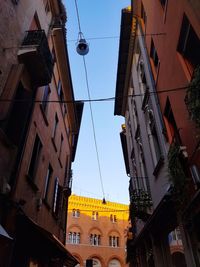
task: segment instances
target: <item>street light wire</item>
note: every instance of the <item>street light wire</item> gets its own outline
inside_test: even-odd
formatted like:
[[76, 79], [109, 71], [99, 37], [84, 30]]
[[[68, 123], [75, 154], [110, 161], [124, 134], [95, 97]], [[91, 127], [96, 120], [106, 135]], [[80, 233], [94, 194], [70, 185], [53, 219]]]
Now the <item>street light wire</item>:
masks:
[[78, 8], [77, 0], [75, 0], [75, 5], [76, 9], [77, 17], [78, 22], [79, 32], [83, 32], [81, 30], [80, 18]]
[[[96, 133], [94, 119], [92, 107], [91, 100], [90, 90], [89, 86], [88, 73], [85, 58], [85, 56], [83, 56], [83, 62], [85, 74], [86, 84], [88, 97], [90, 110], [91, 118], [93, 133], [95, 147], [97, 159], [99, 175], [100, 180], [101, 184], [101, 187], [103, 195], [103, 200], [105, 200], [105, 195], [103, 183], [101, 168], [99, 154], [97, 143]], [[75, 0], [76, 11], [78, 22], [79, 29], [79, 33], [82, 33], [81, 28], [80, 18], [78, 8], [77, 0]]]

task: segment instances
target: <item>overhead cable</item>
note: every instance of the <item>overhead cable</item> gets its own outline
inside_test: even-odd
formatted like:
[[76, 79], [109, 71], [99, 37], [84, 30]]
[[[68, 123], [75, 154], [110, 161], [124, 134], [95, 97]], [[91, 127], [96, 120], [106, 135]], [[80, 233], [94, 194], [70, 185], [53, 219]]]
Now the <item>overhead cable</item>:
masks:
[[[96, 134], [94, 120], [92, 107], [91, 100], [89, 84], [88, 77], [88, 73], [85, 58], [84, 54], [83, 56], [83, 63], [85, 72], [85, 76], [87, 89], [88, 99], [90, 110], [91, 118], [93, 133], [95, 147], [97, 159], [99, 174], [100, 181], [101, 183], [101, 187], [103, 195], [103, 199], [105, 200], [105, 195], [103, 183], [101, 168], [99, 154], [98, 150]], [[75, 0], [76, 11], [77, 15], [79, 30], [80, 33], [82, 33], [81, 28], [80, 18], [78, 9], [77, 0]]]
[[[144, 96], [146, 94], [144, 93], [139, 93], [141, 94], [136, 94], [126, 95], [115, 97], [99, 98], [95, 99], [91, 99], [91, 97], [87, 99], [71, 100], [41, 100], [23, 99], [8, 99], [4, 98], [0, 99], [0, 102], [25, 102], [44, 103], [77, 103], [81, 102], [85, 103], [96, 102], [101, 102], [114, 101], [118, 99], [128, 98], [131, 97], [131, 98]], [[182, 86], [184, 87], [179, 87], [168, 89], [160, 90], [158, 91], [148, 92], [149, 95], [153, 95], [156, 94], [156, 95], [164, 93], [168, 93], [173, 92], [180, 91], [184, 90], [188, 88], [188, 86]]]

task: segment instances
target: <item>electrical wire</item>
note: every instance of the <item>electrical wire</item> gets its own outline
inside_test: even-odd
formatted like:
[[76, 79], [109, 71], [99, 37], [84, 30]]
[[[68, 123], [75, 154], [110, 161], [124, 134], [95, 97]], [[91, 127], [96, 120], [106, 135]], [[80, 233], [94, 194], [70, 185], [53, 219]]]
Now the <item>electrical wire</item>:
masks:
[[75, 0], [75, 5], [76, 9], [77, 17], [78, 22], [79, 32], [81, 32], [81, 28], [80, 19], [78, 8], [77, 0]]
[[[101, 187], [103, 195], [103, 199], [105, 199], [105, 195], [103, 183], [101, 168], [99, 154], [97, 143], [96, 133], [95, 128], [93, 112], [92, 108], [90, 92], [88, 76], [87, 66], [86, 65], [85, 56], [83, 56], [83, 62], [85, 73], [86, 84], [87, 88], [87, 92], [89, 101], [89, 105], [90, 109], [91, 118], [93, 133], [95, 147], [97, 159], [99, 175], [100, 180], [101, 184]], [[79, 33], [82, 33], [81, 28], [80, 18], [78, 8], [77, 0], [75, 0], [76, 11], [77, 15], [79, 29]]]
[[89, 87], [88, 77], [86, 64], [84, 55], [83, 57], [83, 60], [85, 72], [86, 82], [87, 87], [88, 99], [90, 100], [89, 104], [91, 116], [92, 126], [93, 130], [93, 134], [95, 146], [96, 153], [97, 157], [98, 167], [100, 179], [101, 185], [103, 196], [105, 199], [105, 194], [104, 189], [102, 175], [100, 161], [98, 149], [97, 142], [95, 127], [94, 120], [93, 112], [92, 108], [90, 92]]
[[[25, 102], [44, 103], [81, 103], [100, 102], [115, 101], [118, 99], [129, 98], [129, 97], [133, 98], [137, 97], [141, 97], [145, 95], [145, 93], [140, 93], [142, 94], [134, 94], [121, 96], [115, 97], [99, 98], [95, 99], [87, 98], [89, 99], [71, 100], [41, 100], [23, 99], [3, 99], [5, 98], [0, 99], [0, 102]], [[185, 90], [190, 87], [188, 86], [181, 86], [183, 87], [178, 87], [169, 89], [165, 89], [153, 92], [150, 92], [147, 94], [151, 95], [155, 95], [153, 94], [159, 95], [157, 94], [167, 93]]]
[[[121, 37], [119, 36], [103, 36], [101, 37], [90, 37], [86, 39], [89, 40], [98, 40], [113, 39], [118, 39]], [[163, 32], [160, 33], [155, 33], [139, 34], [134, 35], [140, 37], [149, 36], [162, 36], [167, 34]], [[73, 42], [78, 41], [74, 39], [70, 39], [72, 40], [67, 40], [67, 42]], [[130, 40], [128, 39], [122, 39], [125, 40]]]

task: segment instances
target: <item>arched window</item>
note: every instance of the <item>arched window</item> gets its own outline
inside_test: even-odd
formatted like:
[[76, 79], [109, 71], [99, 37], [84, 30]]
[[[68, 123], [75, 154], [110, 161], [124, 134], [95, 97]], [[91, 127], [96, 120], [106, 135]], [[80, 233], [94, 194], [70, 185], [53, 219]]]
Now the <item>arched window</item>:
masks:
[[90, 234], [90, 244], [94, 246], [99, 246], [101, 241], [101, 236], [97, 234]]
[[68, 242], [71, 244], [80, 244], [80, 233], [78, 232], [69, 232], [68, 238]]
[[117, 236], [109, 236], [109, 246], [112, 247], [119, 247], [119, 237]]

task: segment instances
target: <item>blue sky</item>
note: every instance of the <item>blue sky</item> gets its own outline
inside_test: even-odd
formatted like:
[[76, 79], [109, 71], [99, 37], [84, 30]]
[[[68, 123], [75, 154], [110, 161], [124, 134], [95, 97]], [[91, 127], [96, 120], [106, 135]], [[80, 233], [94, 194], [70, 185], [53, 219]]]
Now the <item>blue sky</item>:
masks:
[[[121, 130], [121, 125], [124, 121], [123, 117], [114, 116], [114, 101], [108, 102], [93, 102], [92, 105], [97, 143], [101, 168], [105, 196], [107, 200], [122, 203], [128, 204], [129, 199], [128, 192], [128, 185], [129, 179], [126, 175], [121, 146], [119, 134]], [[85, 103], [81, 127], [75, 161], [72, 166], [73, 172], [73, 183], [72, 192], [79, 195], [97, 198], [102, 198], [103, 196], [100, 179], [93, 135], [89, 104]], [[88, 40], [90, 51], [85, 57], [88, 75], [88, 79], [91, 99], [113, 97], [115, 93], [118, 56], [119, 38], [110, 38], [112, 39]], [[130, 0], [103, 0], [99, 1], [95, 0], [77, 0], [78, 8], [80, 17], [81, 29], [86, 39], [100, 37], [114, 37], [119, 36], [120, 32], [121, 14], [121, 9], [130, 5]], [[67, 25], [67, 30], [68, 48], [75, 99], [88, 99], [84, 67], [82, 57], [76, 53], [76, 41], [70, 40], [77, 40], [79, 31], [74, 0], [65, 0], [68, 18]]]

